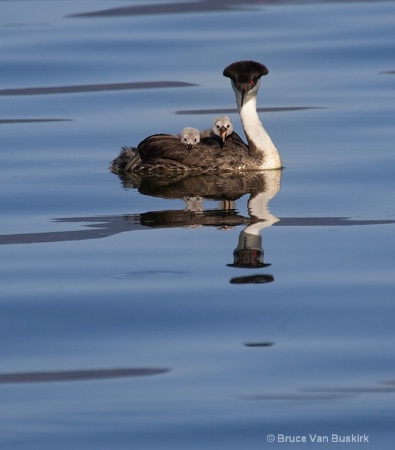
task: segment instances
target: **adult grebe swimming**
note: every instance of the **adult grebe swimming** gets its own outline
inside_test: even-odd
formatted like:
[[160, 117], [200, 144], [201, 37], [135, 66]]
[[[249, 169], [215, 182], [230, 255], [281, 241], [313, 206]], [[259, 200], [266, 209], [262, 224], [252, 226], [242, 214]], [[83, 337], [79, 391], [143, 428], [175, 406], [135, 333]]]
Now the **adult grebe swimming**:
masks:
[[124, 148], [119, 156], [111, 164], [111, 170], [116, 173], [127, 172], [199, 171], [207, 172], [214, 171], [232, 171], [277, 169], [283, 166], [277, 150], [262, 124], [256, 111], [256, 98], [260, 85], [261, 77], [268, 74], [268, 70], [263, 64], [253, 61], [240, 61], [232, 64], [224, 69], [223, 75], [230, 78], [232, 86], [236, 96], [236, 100], [241, 120], [246, 136], [248, 144], [247, 146], [234, 131], [222, 144], [212, 136], [201, 138], [195, 149], [200, 151], [189, 151], [179, 138], [173, 135], [163, 134], [158, 134], [147, 137], [135, 148]]
[[[256, 98], [260, 85], [261, 77], [269, 73], [268, 69], [262, 64], [252, 61], [242, 61], [231, 64], [223, 70], [223, 75], [230, 78], [232, 86], [236, 96], [236, 100], [241, 120], [248, 144], [249, 155], [252, 161], [258, 166], [257, 169], [277, 169], [282, 168], [282, 164], [280, 156], [270, 137], [264, 128], [258, 116], [256, 104]], [[249, 165], [247, 157], [246, 165]]]

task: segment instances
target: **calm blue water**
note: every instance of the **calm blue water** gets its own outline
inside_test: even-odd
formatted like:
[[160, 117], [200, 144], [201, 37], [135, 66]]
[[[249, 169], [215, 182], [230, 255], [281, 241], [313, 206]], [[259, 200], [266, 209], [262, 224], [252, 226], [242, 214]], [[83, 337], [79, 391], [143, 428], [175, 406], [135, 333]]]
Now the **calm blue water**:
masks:
[[[0, 327], [0, 445], [2, 449], [166, 449], [359, 448], [377, 450], [393, 449], [395, 438], [394, 280], [395, 110], [395, 2], [371, 2], [253, 5], [231, 2], [201, 2], [197, 12], [190, 3], [164, 15], [149, 2], [47, 1], [0, 1], [0, 173], [1, 187], [0, 264], [1, 268]], [[252, 58], [269, 66], [258, 97], [262, 120], [280, 151], [285, 167], [282, 175], [275, 172], [254, 176], [168, 180], [160, 185], [138, 180], [124, 182], [107, 170], [122, 145], [134, 145], [150, 134], [161, 132], [177, 133], [185, 126], [208, 128], [219, 111], [235, 108], [234, 95], [221, 71], [230, 62]], [[230, 113], [237, 132], [243, 133], [236, 111]], [[251, 268], [237, 267], [242, 259], [261, 263]], [[240, 253], [239, 240], [249, 242], [250, 251]], [[360, 442], [338, 443], [335, 439], [358, 438]], [[78, 14], [124, 8], [97, 15]], [[224, 192], [231, 202], [220, 202]], [[307, 442], [280, 442], [300, 438]]]

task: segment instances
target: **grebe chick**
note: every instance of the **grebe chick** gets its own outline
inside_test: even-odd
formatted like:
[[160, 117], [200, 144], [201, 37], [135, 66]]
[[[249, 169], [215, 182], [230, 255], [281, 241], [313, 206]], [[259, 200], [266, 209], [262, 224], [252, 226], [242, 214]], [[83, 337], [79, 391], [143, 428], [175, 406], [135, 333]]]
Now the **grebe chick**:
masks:
[[111, 164], [111, 170], [116, 173], [129, 172], [137, 172], [198, 171], [203, 172], [226, 171], [237, 171], [279, 169], [283, 166], [277, 150], [261, 122], [258, 115], [256, 105], [256, 98], [260, 85], [261, 77], [268, 74], [268, 70], [263, 64], [253, 61], [240, 61], [231, 64], [224, 69], [223, 75], [231, 79], [231, 85], [234, 91], [241, 120], [248, 144], [247, 146], [235, 132], [228, 136], [223, 145], [211, 136], [200, 138], [199, 152], [189, 152], [178, 136], [166, 134], [156, 134], [148, 137], [138, 144], [137, 148], [124, 148], [118, 157]]
[[215, 135], [220, 137], [223, 143], [224, 143], [228, 136], [229, 137], [233, 132], [233, 125], [231, 119], [227, 116], [222, 116], [224, 117], [219, 117], [214, 120], [213, 132], [214, 134]]
[[223, 117], [218, 117], [214, 119], [214, 123], [212, 129], [207, 129], [200, 132], [200, 137], [201, 139], [205, 138], [210, 137], [217, 140], [221, 144], [223, 144], [228, 136], [230, 136], [233, 132], [233, 125], [230, 118], [227, 116], [221, 116]]
[[191, 152], [192, 148], [200, 142], [200, 133], [198, 129], [190, 127], [185, 127], [181, 132], [180, 137], [182, 144], [184, 144], [186, 148]]

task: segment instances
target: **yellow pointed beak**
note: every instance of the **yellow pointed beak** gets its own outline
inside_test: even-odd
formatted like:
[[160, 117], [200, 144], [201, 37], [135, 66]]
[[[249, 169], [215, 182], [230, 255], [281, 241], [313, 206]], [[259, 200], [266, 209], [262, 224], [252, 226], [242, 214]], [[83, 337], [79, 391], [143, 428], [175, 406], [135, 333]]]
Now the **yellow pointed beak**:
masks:
[[227, 135], [227, 129], [225, 127], [221, 127], [220, 129], [220, 133], [222, 141], [225, 142]]

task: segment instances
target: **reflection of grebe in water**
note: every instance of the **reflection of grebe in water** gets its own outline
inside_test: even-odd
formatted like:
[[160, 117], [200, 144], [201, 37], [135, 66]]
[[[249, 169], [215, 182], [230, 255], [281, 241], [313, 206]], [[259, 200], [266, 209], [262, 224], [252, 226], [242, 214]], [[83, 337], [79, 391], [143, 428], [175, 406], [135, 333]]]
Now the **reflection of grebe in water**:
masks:
[[[151, 211], [140, 215], [140, 224], [152, 228], [162, 228], [185, 227], [191, 229], [214, 226], [217, 230], [233, 230], [240, 225], [244, 227], [239, 233], [237, 245], [233, 252], [233, 263], [227, 265], [234, 268], [259, 270], [269, 266], [264, 260], [264, 250], [262, 244], [261, 231], [280, 220], [269, 212], [269, 202], [280, 191], [282, 170], [246, 172], [242, 174], [227, 173], [210, 174], [180, 175], [172, 177], [154, 176], [142, 176], [135, 174], [135, 185], [142, 194], [167, 199], [185, 199], [185, 209]], [[233, 284], [258, 283], [267, 283], [275, 280], [272, 275], [257, 272], [251, 275], [238, 274], [229, 280]], [[247, 203], [248, 217], [241, 214], [237, 211], [236, 203], [247, 195]], [[213, 209], [204, 207], [203, 201], [219, 201], [218, 208]]]
[[[268, 182], [265, 187], [264, 191], [251, 194], [247, 205], [249, 214], [252, 220], [240, 233], [237, 246], [233, 252], [234, 260], [233, 264], [227, 264], [230, 267], [249, 269], [257, 269], [267, 267], [271, 265], [264, 262], [264, 250], [262, 246], [262, 242], [261, 231], [279, 221], [279, 219], [270, 213], [268, 205], [269, 201], [273, 198], [280, 189], [281, 171], [271, 171], [266, 173]], [[234, 284], [255, 283], [265, 283], [275, 280], [271, 275], [255, 275], [245, 277], [233, 278], [230, 282]]]
[[259, 118], [256, 107], [256, 97], [259, 89], [261, 77], [268, 73], [268, 69], [263, 65], [254, 61], [242, 61], [231, 64], [224, 69], [223, 75], [231, 79], [231, 84], [236, 96], [236, 100], [242, 124], [248, 141], [247, 146], [236, 133], [232, 133], [221, 146], [221, 143], [209, 136], [201, 139], [199, 146], [199, 152], [190, 152], [176, 136], [167, 134], [158, 134], [147, 137], [135, 148], [124, 148], [119, 156], [111, 164], [111, 170], [116, 173], [129, 172], [198, 171], [234, 171], [276, 169], [283, 166], [277, 150], [262, 124]]

